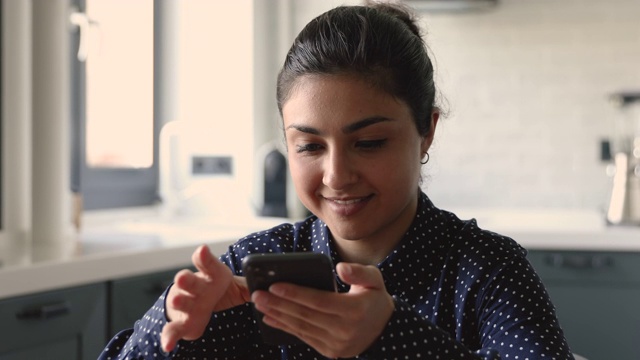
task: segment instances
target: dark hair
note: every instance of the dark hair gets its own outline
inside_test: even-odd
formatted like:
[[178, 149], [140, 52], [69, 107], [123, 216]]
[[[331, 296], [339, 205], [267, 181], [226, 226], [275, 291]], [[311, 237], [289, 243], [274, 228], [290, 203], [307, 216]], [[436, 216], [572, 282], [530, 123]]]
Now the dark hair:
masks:
[[278, 75], [277, 90], [278, 107], [281, 115], [283, 105], [287, 101], [299, 76], [314, 74], [353, 74], [359, 76], [393, 96], [405, 102], [411, 109], [418, 132], [424, 136], [430, 131], [430, 120], [434, 105], [436, 92], [433, 77], [433, 67], [419, 29], [411, 12], [406, 7], [384, 3], [365, 6], [341, 6], [328, 11], [309, 22], [295, 39], [287, 55], [283, 66]]

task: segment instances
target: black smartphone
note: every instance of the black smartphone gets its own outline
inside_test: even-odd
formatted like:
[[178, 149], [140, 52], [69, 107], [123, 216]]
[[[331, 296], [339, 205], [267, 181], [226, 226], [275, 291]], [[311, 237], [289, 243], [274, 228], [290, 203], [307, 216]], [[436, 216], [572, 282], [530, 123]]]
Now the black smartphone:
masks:
[[[249, 254], [243, 260], [242, 267], [250, 292], [257, 290], [267, 290], [272, 283], [283, 282], [329, 291], [336, 291], [336, 286], [331, 259], [327, 255], [310, 252], [299, 252], [297, 253], [273, 254]], [[267, 343], [278, 345], [299, 344], [303, 342], [293, 335], [262, 323], [263, 314], [254, 307], [254, 313], [258, 321], [263, 340]]]

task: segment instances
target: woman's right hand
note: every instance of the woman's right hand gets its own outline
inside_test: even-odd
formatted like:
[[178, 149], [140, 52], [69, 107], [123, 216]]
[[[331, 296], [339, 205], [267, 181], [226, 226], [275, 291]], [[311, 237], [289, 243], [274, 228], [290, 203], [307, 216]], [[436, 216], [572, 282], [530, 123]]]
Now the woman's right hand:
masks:
[[173, 351], [179, 339], [194, 340], [202, 336], [213, 312], [225, 310], [246, 303], [251, 299], [244, 277], [234, 276], [229, 268], [213, 256], [206, 245], [202, 245], [192, 254], [192, 261], [198, 271], [182, 270], [176, 274], [173, 285], [168, 292], [166, 300], [166, 310], [168, 321], [163, 328], [161, 336], [162, 349], [166, 352]]

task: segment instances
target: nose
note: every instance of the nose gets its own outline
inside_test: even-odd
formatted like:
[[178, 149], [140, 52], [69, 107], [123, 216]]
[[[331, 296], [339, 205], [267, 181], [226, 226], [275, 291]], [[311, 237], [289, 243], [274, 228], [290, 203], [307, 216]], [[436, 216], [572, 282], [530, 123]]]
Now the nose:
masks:
[[344, 189], [358, 181], [357, 163], [351, 159], [349, 153], [345, 151], [335, 150], [329, 152], [323, 164], [323, 184], [332, 189], [336, 190], [340, 190]]

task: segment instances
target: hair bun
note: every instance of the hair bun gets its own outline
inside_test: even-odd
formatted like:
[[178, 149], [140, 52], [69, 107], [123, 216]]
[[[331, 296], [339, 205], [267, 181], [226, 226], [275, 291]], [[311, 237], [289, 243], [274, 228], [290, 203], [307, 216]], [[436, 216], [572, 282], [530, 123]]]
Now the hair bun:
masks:
[[369, 0], [366, 2], [366, 6], [391, 15], [406, 24], [406, 25], [417, 37], [422, 37], [420, 26], [417, 24], [418, 18], [413, 9], [407, 5], [400, 2], [373, 1]]

